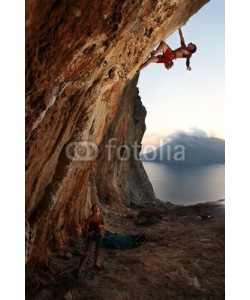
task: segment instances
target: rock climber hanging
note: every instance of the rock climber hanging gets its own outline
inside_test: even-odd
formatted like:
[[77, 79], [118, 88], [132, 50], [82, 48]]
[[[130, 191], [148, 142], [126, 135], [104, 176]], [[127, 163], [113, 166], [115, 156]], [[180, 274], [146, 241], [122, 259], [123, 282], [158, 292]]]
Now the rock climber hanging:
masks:
[[[164, 63], [167, 70], [168, 69], [169, 70], [174, 64], [173, 59], [186, 58], [186, 66], [188, 71], [191, 71], [190, 63], [190, 59], [193, 53], [195, 53], [197, 49], [196, 45], [192, 43], [190, 43], [186, 46], [181, 29], [179, 29], [179, 33], [180, 37], [181, 47], [177, 48], [176, 50], [172, 50], [164, 41], [161, 41], [157, 49], [152, 51], [149, 58], [141, 65], [138, 71], [139, 72], [151, 63]], [[163, 54], [158, 55], [156, 55], [160, 53], [160, 52]]]

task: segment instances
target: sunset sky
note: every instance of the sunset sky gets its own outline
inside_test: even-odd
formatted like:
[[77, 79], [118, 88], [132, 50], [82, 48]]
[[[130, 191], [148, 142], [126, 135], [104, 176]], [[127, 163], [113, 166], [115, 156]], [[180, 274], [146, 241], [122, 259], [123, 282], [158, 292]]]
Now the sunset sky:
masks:
[[[169, 71], [165, 69], [163, 64], [157, 64], [153, 63], [141, 71], [138, 85], [143, 103], [147, 111], [146, 123], [147, 129], [143, 140], [143, 144], [155, 144], [160, 138], [180, 130], [185, 131], [203, 131], [209, 135], [224, 138], [224, 85], [225, 65], [224, 61], [225, 55], [225, 6], [223, 0], [212, 0], [193, 16], [182, 29], [186, 44], [193, 41], [197, 46], [197, 52], [191, 57], [191, 63], [192, 71], [186, 71], [185, 59], [174, 60], [174, 67]], [[179, 32], [175, 32], [164, 41], [174, 50], [180, 46]]]

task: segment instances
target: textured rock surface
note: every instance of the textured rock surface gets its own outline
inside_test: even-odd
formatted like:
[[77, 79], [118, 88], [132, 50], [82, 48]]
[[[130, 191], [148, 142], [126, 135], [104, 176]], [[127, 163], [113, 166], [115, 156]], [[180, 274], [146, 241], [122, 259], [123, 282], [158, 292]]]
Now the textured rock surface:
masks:
[[[43, 1], [27, 0], [26, 5], [26, 246], [26, 262], [31, 263], [47, 260], [51, 247], [62, 247], [68, 235], [80, 231], [83, 221], [93, 200], [103, 197], [106, 201], [122, 203], [155, 201], [154, 194], [140, 162], [131, 159], [127, 162], [121, 162], [113, 158], [104, 168], [105, 153], [104, 148], [107, 129], [110, 123], [110, 136], [117, 138], [119, 142], [131, 144], [134, 139], [140, 143], [144, 130], [145, 111], [137, 96], [135, 73], [139, 66], [161, 39], [165, 38], [183, 24], [208, 1], [204, 0], [165, 0], [160, 1], [148, 0], [135, 1], [97, 0], [93, 1], [85, 0], [72, 1], [68, 0]], [[98, 146], [99, 154], [95, 161], [73, 161], [67, 154], [70, 145], [75, 145], [84, 141], [93, 142]], [[89, 178], [92, 173], [95, 188], [91, 189]]]

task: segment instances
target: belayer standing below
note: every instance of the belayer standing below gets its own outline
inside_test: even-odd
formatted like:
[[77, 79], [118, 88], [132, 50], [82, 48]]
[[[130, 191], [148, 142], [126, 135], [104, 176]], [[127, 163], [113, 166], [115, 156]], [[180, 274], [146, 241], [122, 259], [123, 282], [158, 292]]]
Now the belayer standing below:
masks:
[[93, 267], [99, 270], [101, 270], [101, 268], [97, 263], [98, 256], [102, 238], [102, 231], [104, 228], [104, 218], [100, 213], [100, 209], [98, 205], [94, 204], [92, 207], [92, 213], [88, 218], [86, 222], [85, 228], [87, 239], [85, 249], [82, 256], [78, 267], [76, 271], [76, 276], [79, 277], [81, 273], [83, 264], [86, 259], [88, 255], [88, 253], [93, 243], [95, 243], [94, 263]]
[[[174, 65], [173, 60], [173, 59], [186, 58], [186, 66], [188, 71], [191, 71], [190, 63], [190, 59], [193, 53], [195, 53], [197, 49], [196, 45], [192, 43], [190, 43], [186, 46], [181, 29], [179, 29], [180, 40], [181, 42], [181, 47], [180, 47], [173, 51], [164, 41], [161, 41], [159, 45], [156, 50], [152, 51], [149, 58], [146, 61], [146, 62], [141, 65], [138, 71], [139, 72], [140, 71], [151, 63], [153, 62], [156, 63], [164, 63], [166, 68], [169, 69]], [[162, 52], [162, 54], [158, 55], [157, 54], [159, 53]]]

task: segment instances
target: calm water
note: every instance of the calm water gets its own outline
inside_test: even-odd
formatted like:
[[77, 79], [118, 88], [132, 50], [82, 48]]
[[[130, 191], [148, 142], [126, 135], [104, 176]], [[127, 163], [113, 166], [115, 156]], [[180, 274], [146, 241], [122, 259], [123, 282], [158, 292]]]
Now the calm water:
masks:
[[214, 201], [225, 198], [225, 165], [197, 166], [169, 166], [161, 163], [143, 162], [144, 167], [152, 184], [156, 197], [164, 201], [170, 201], [171, 203], [178, 204], [187, 205], [210, 201]]

